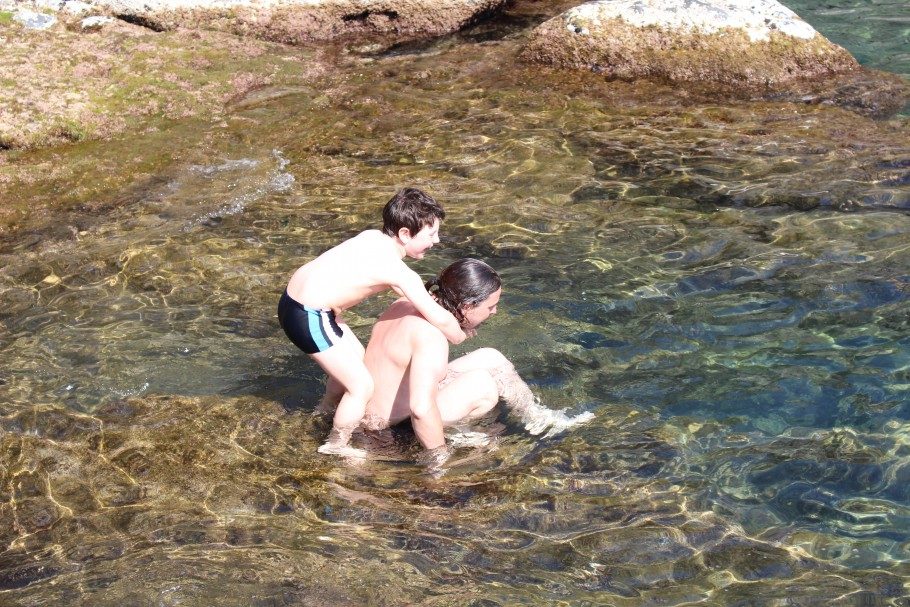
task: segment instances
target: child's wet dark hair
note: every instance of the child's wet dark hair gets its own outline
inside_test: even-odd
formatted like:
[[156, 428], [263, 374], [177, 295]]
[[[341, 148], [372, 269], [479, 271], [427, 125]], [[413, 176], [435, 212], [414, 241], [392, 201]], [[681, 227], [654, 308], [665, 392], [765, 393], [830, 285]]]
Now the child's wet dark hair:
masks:
[[470, 258], [464, 258], [456, 261], [445, 268], [438, 276], [426, 282], [425, 286], [441, 306], [454, 315], [460, 324], [464, 323], [465, 318], [461, 308], [478, 305], [502, 287], [501, 279], [497, 272], [487, 264], [479, 260]]
[[416, 235], [423, 227], [433, 225], [434, 219], [438, 217], [440, 221], [445, 218], [445, 212], [439, 203], [425, 192], [415, 188], [404, 188], [398, 192], [388, 201], [383, 210], [383, 233], [393, 237], [397, 236], [400, 228], [407, 228], [412, 236]]

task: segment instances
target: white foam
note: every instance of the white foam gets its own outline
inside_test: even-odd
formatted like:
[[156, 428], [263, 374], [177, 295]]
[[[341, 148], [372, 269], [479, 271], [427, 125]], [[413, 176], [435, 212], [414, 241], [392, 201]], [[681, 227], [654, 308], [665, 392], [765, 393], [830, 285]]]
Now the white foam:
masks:
[[260, 164], [259, 160], [247, 158], [232, 160], [228, 160], [220, 164], [214, 165], [194, 165], [189, 168], [190, 172], [198, 173], [207, 176], [217, 175], [217, 174], [228, 171], [247, 170], [254, 169]]
[[535, 402], [521, 412], [521, 420], [526, 430], [533, 435], [538, 435], [546, 431], [544, 438], [550, 437], [560, 433], [572, 427], [588, 422], [596, 416], [590, 412], [585, 412], [571, 417], [565, 413], [565, 409], [556, 410], [550, 409], [542, 405], [536, 396]]
[[488, 446], [495, 441], [495, 437], [483, 432], [473, 431], [465, 431], [452, 434], [447, 437], [451, 446], [455, 448], [472, 448]]
[[[190, 230], [194, 226], [209, 221], [243, 213], [249, 205], [272, 193], [283, 193], [291, 190], [295, 182], [294, 176], [283, 170], [291, 163], [280, 150], [272, 149], [272, 157], [276, 160], [277, 167], [269, 172], [264, 178], [254, 179], [253, 183], [258, 185], [251, 190], [233, 197], [220, 207], [199, 217], [184, 229]], [[234, 160], [228, 160], [220, 164], [208, 166], [196, 165], [190, 167], [191, 172], [208, 177], [216, 177], [225, 172], [244, 171], [250, 171], [256, 168], [261, 164], [259, 160], [246, 158]]]

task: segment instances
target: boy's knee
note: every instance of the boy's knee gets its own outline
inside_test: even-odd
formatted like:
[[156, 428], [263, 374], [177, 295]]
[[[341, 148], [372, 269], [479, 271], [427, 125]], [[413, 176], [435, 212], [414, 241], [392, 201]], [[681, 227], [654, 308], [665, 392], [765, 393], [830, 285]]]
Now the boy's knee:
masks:
[[375, 387], [372, 377], [367, 374], [366, 376], [359, 378], [357, 382], [352, 386], [349, 387], [348, 392], [354, 397], [365, 402], [372, 398]]

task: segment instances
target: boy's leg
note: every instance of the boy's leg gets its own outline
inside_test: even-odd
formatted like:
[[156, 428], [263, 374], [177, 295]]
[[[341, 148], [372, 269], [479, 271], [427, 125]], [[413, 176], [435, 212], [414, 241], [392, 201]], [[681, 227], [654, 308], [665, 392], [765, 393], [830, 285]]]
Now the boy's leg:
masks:
[[[349, 441], [352, 433], [358, 426], [364, 414], [367, 403], [373, 394], [373, 381], [363, 361], [364, 349], [362, 345], [346, 324], [341, 324], [343, 336], [340, 342], [324, 351], [311, 355], [330, 377], [325, 398], [336, 398], [342, 386], [344, 391], [340, 399], [333, 421], [333, 428], [327, 442], [318, 450], [323, 453], [341, 453]], [[354, 455], [348, 448], [344, 453]]]
[[328, 374], [325, 393], [314, 411], [315, 414], [327, 416], [334, 416], [339, 403], [346, 391], [343, 385], [337, 380]]

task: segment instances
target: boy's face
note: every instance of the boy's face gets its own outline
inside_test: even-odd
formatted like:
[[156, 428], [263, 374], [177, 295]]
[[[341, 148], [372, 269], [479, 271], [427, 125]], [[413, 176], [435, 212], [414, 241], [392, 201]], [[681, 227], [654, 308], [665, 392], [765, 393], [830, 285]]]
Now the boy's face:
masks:
[[438, 231], [439, 233], [440, 222], [438, 218], [434, 218], [433, 225], [424, 226], [420, 231], [412, 236], [406, 228], [399, 232], [399, 237], [404, 244], [407, 256], [418, 260], [423, 258], [425, 254], [434, 244], [439, 242]]
[[497, 306], [503, 290], [500, 288], [489, 296], [483, 301], [474, 306], [462, 308], [462, 312], [465, 319], [462, 325], [464, 329], [474, 329], [491, 316], [497, 314]]

